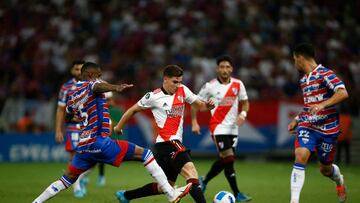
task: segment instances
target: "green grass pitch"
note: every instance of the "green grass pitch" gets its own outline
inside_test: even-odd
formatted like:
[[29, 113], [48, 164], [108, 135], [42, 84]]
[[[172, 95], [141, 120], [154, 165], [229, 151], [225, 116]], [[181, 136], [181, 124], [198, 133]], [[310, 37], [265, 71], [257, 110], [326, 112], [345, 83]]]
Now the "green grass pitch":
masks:
[[[289, 202], [290, 193], [289, 192], [289, 178], [292, 168], [292, 162], [263, 162], [241, 161], [236, 162], [237, 179], [240, 190], [253, 197], [253, 203], [285, 203]], [[52, 182], [61, 176], [66, 168], [66, 163], [22, 163], [18, 164], [0, 163], [0, 203], [19, 202], [30, 202], [36, 197]], [[72, 188], [62, 192], [48, 202], [59, 203], [83, 202], [98, 203], [118, 202], [113, 194], [120, 189], [132, 189], [143, 185], [153, 180], [150, 176], [139, 162], [125, 162], [118, 168], [110, 166], [106, 166], [106, 186], [100, 188], [96, 186], [98, 167], [91, 173], [87, 196], [81, 199], [77, 199], [73, 197]], [[306, 178], [301, 197], [301, 203], [337, 203], [334, 183], [321, 175], [318, 169], [317, 164], [313, 163], [308, 166], [306, 170]], [[360, 167], [356, 166], [340, 166], [348, 186], [349, 196], [348, 202], [353, 203], [360, 203]], [[231, 191], [222, 173], [209, 183], [205, 194], [207, 202], [211, 202], [215, 193], [222, 190], [226, 190]], [[198, 169], [200, 175], [205, 174], [211, 165], [213, 160], [203, 159], [193, 161]], [[165, 196], [160, 195], [131, 201], [135, 203], [167, 202]], [[187, 196], [180, 202], [187, 203], [193, 202], [190, 196]], [[184, 185], [184, 178], [178, 177], [178, 185]]]

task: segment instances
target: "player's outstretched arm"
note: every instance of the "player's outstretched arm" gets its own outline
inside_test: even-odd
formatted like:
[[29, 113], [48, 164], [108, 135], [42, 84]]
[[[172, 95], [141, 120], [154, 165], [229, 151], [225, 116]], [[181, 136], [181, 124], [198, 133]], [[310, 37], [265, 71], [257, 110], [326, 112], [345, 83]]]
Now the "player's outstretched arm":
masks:
[[197, 99], [192, 103], [191, 107], [197, 109], [197, 111], [206, 111], [213, 110], [211, 109], [215, 108], [215, 106], [214, 101], [210, 100], [209, 100], [205, 102], [199, 99]]
[[133, 106], [126, 111], [123, 115], [120, 120], [113, 129], [116, 134], [121, 134], [122, 132], [122, 130], [125, 125], [134, 115], [135, 114], [140, 111], [144, 110], [145, 109], [141, 107], [137, 104], [134, 104]]
[[104, 82], [98, 82], [100, 83], [95, 83], [93, 89], [94, 93], [98, 93], [96, 94], [112, 91], [121, 92], [125, 89], [133, 86], [133, 84], [125, 84], [115, 85]]

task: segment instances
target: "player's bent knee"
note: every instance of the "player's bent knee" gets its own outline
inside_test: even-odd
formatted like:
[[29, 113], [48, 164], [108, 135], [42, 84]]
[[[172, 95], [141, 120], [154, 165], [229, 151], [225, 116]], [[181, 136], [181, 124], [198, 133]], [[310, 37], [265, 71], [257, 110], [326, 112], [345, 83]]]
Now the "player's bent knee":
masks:
[[305, 165], [306, 165], [311, 153], [308, 149], [304, 148], [299, 148], [295, 150], [295, 162], [298, 163]]

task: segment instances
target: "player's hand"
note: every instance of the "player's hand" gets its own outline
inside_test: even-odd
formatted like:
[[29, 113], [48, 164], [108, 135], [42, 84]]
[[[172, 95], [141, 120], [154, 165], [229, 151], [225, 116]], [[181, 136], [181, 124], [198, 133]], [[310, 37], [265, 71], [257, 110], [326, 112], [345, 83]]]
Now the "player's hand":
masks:
[[312, 106], [310, 106], [309, 110], [311, 114], [315, 114], [318, 113], [318, 112], [323, 110], [324, 108], [324, 104], [323, 106], [320, 102], [320, 104], [316, 104]]
[[213, 100], [210, 100], [206, 102], [206, 104], [205, 102], [207, 109], [212, 110], [214, 107], [215, 109], [215, 104]]
[[236, 121], [235, 122], [236, 125], [240, 126], [244, 124], [246, 119], [243, 115], [239, 114], [237, 117]]
[[64, 136], [62, 131], [56, 131], [55, 135], [55, 139], [56, 143], [60, 143], [59, 144], [63, 142], [64, 140]]
[[293, 120], [292, 121], [288, 126], [288, 129], [289, 133], [295, 135], [296, 134], [295, 130], [297, 126], [297, 122], [295, 119]]
[[200, 127], [198, 123], [193, 123], [192, 126], [192, 132], [198, 135], [200, 135]]
[[116, 87], [116, 92], [121, 92], [125, 89], [132, 87], [133, 87], [133, 84], [128, 84], [124, 83], [126, 84], [121, 84]]
[[123, 134], [123, 130], [118, 128], [115, 126], [113, 129], [116, 134], [122, 135]]

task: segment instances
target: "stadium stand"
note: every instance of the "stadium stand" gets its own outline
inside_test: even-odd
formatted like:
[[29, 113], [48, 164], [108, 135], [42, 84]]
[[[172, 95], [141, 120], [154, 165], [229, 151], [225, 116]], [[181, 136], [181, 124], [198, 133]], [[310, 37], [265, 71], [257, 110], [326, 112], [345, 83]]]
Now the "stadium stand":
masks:
[[245, 1], [227, 0], [219, 1], [199, 0], [194, 2], [186, 0], [166, 1], [162, 0], [150, 1], [123, 1], [109, 0], [79, 1], [49, 0], [51, 1], [26, 1], [19, 4], [14, 1], [0, 1], [0, 26], [5, 29], [0, 30], [0, 89], [1, 123], [0, 127], [2, 132], [17, 132], [20, 128], [32, 132], [47, 132], [53, 130], [54, 108], [58, 89], [67, 76], [67, 70], [73, 60], [82, 59], [99, 63], [104, 69], [104, 79], [110, 82], [130, 81], [137, 85], [122, 97], [129, 99], [137, 99], [150, 87], [157, 87], [160, 81], [151, 79], [159, 74], [159, 70], [164, 64], [173, 63], [181, 65], [185, 70], [184, 83], [197, 92], [201, 84], [214, 76], [215, 57], [221, 54], [228, 53], [234, 57], [236, 66], [236, 75], [242, 79], [248, 88], [250, 100], [299, 99], [298, 84], [291, 57], [291, 50], [294, 44], [305, 41], [312, 42], [318, 50], [318, 61], [332, 68], [346, 81], [351, 97], [341, 108], [357, 117], [359, 112], [360, 74], [360, 30], [358, 26], [360, 18], [360, 1], [294, 1], [290, 2], [278, 1]]

